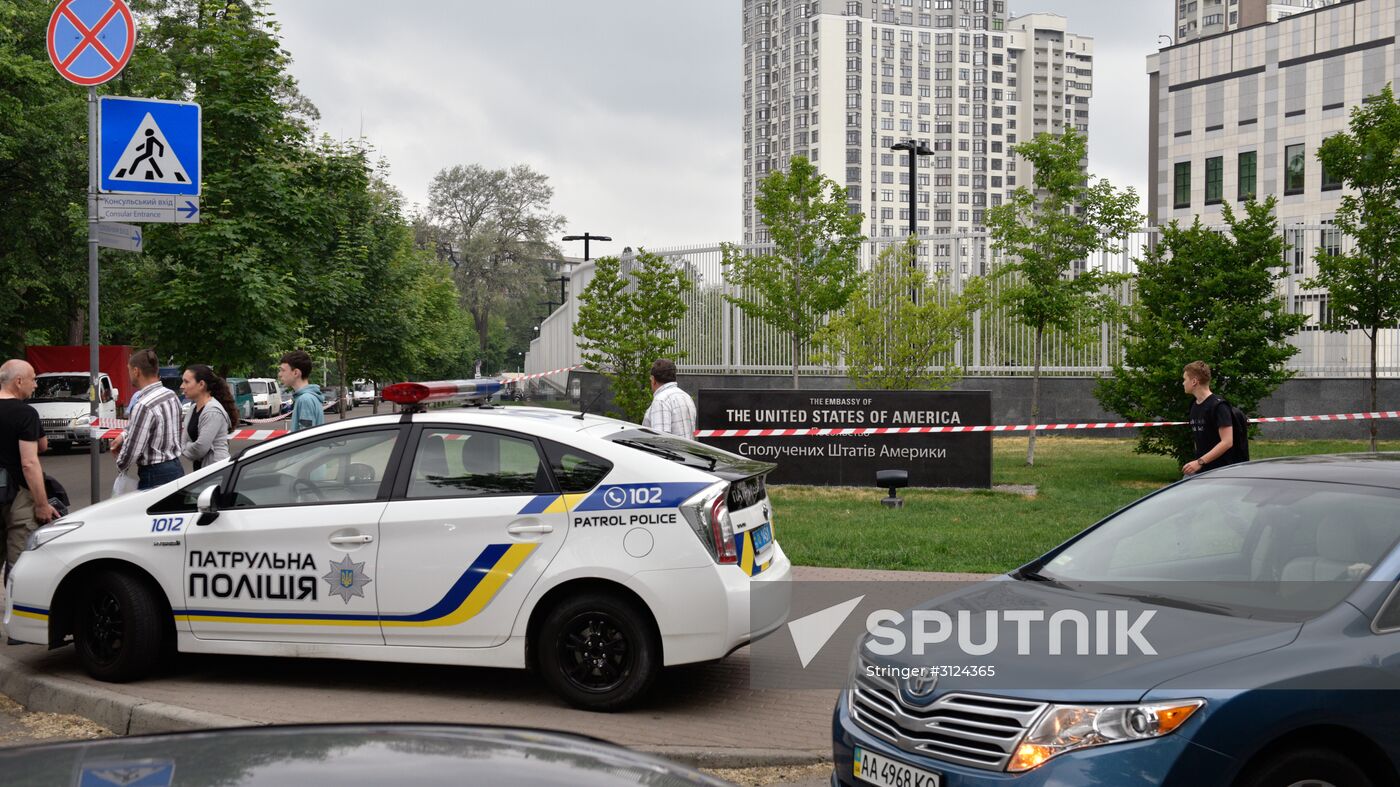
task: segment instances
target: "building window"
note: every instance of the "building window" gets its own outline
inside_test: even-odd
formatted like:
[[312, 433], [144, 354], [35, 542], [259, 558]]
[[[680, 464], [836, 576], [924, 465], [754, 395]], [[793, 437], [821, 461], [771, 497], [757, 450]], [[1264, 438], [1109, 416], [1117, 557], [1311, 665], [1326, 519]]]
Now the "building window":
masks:
[[1238, 181], [1237, 185], [1238, 199], [1243, 202], [1256, 198], [1257, 180], [1257, 153], [1253, 151], [1239, 153], [1238, 163]]
[[1286, 146], [1284, 167], [1285, 173], [1285, 195], [1292, 195], [1304, 193], [1305, 188], [1305, 146], [1300, 144]]
[[1174, 189], [1174, 208], [1178, 209], [1191, 207], [1191, 162], [1180, 162], [1175, 164], [1174, 179], [1173, 183]]
[[1223, 157], [1218, 156], [1206, 159], [1205, 178], [1205, 205], [1221, 204], [1223, 196]]
[[1341, 179], [1333, 176], [1324, 164], [1322, 167], [1322, 182], [1321, 189], [1324, 191], [1342, 190], [1344, 184]]

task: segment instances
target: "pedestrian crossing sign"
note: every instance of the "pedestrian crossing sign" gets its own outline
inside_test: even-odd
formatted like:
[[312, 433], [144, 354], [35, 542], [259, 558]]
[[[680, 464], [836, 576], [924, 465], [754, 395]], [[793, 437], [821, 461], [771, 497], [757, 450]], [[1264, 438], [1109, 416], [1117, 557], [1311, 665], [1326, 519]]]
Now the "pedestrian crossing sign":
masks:
[[201, 188], [201, 115], [199, 104], [102, 95], [99, 99], [98, 146], [99, 190], [104, 193], [199, 195]]

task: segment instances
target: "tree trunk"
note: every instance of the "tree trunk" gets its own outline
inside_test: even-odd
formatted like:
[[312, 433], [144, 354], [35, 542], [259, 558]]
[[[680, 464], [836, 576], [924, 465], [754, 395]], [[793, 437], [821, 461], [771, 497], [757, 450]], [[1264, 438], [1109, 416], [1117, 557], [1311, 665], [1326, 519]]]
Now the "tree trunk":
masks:
[[346, 381], [347, 353], [342, 344], [342, 348], [337, 353], [339, 386], [337, 407], [339, 419], [343, 421], [347, 418], [347, 414], [348, 408], [345, 403], [347, 394]]
[[68, 328], [67, 345], [72, 346], [82, 345], [86, 343], [84, 338], [85, 334], [84, 330], [86, 314], [82, 307], [78, 305], [70, 318]]
[[799, 361], [801, 345], [800, 339], [794, 334], [792, 338], [792, 374], [793, 390], [798, 390], [800, 386], [799, 383]]
[[479, 346], [478, 360], [483, 360], [486, 354], [489, 343], [489, 312], [486, 308], [479, 309], [473, 308], [471, 311], [473, 318], [474, 325], [478, 334]]
[[1035, 427], [1038, 422], [1043, 337], [1044, 331], [1043, 326], [1037, 326], [1034, 343], [1032, 397], [1030, 416], [1030, 425], [1027, 458], [1025, 463], [1029, 466], [1033, 466], [1037, 433]]
[[[1378, 408], [1377, 395], [1377, 349], [1379, 328], [1374, 326], [1370, 334], [1370, 412], [1376, 412]], [[1375, 453], [1378, 449], [1378, 420], [1369, 418], [1370, 430], [1370, 451]]]

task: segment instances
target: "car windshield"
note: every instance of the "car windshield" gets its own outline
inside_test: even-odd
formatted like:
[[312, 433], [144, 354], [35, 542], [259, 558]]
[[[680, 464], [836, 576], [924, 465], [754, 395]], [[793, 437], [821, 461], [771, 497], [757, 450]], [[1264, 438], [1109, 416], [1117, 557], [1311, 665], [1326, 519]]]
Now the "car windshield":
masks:
[[374, 383], [360, 383], [355, 386], [355, 390], [361, 392], [368, 392], [372, 393], [374, 390]]
[[82, 375], [66, 375], [50, 377], [38, 377], [37, 386], [31, 401], [67, 401], [84, 402], [88, 401], [89, 377]]
[[1281, 619], [1308, 619], [1343, 601], [1400, 540], [1400, 491], [1344, 484], [1269, 479], [1203, 478], [1165, 490], [1116, 515], [1033, 570], [1019, 574], [1018, 578], [1078, 585], [1087, 590], [1239, 616]]

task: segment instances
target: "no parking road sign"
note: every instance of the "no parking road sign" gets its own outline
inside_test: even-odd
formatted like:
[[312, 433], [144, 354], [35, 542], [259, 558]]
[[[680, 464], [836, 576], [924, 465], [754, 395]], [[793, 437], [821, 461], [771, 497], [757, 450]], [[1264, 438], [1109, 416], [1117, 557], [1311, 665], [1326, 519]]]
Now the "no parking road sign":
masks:
[[82, 86], [93, 86], [105, 83], [118, 75], [130, 59], [135, 44], [135, 25], [133, 16], [123, 0], [60, 0], [51, 17], [47, 31], [47, 49], [52, 62], [64, 79]]
[[151, 99], [104, 96], [98, 99], [98, 151], [99, 191], [107, 193], [199, 195], [202, 147], [201, 134], [201, 112], [198, 104]]

